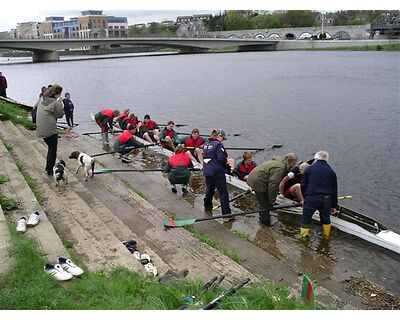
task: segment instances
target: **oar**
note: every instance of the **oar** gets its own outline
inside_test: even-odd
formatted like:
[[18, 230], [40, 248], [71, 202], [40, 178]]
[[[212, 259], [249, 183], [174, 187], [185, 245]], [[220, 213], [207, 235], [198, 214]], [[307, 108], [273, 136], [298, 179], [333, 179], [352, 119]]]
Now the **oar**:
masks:
[[[85, 133], [82, 133], [82, 135], [90, 135], [101, 134], [104, 132], [89, 132]], [[108, 131], [108, 133], [120, 133], [124, 131], [121, 130], [114, 130], [116, 131], [111, 132], [113, 131]]]
[[299, 203], [293, 203], [295, 204], [285, 205], [281, 205], [275, 206], [269, 209], [267, 209], [252, 211], [237, 213], [225, 215], [221, 215], [212, 217], [202, 218], [196, 218], [174, 219], [170, 218], [163, 221], [165, 227], [173, 228], [174, 227], [181, 227], [187, 225], [191, 225], [197, 222], [212, 220], [224, 218], [229, 218], [239, 216], [252, 214], [264, 211], [269, 211], [281, 209], [301, 206], [301, 204]]
[[[227, 134], [227, 136], [232, 136], [236, 137], [237, 136], [241, 136], [241, 134], [239, 133], [235, 133], [233, 134]], [[177, 132], [175, 132], [179, 135], [191, 135], [191, 133]], [[209, 135], [199, 134], [199, 136], [204, 137], [209, 137]]]
[[[175, 124], [176, 127], [180, 127], [187, 126], [186, 124]], [[164, 124], [159, 124], [157, 125], [165, 127], [168, 125]]]
[[338, 200], [351, 199], [352, 199], [352, 195], [348, 195], [346, 196], [340, 196], [339, 195]]
[[[66, 124], [69, 125], [67, 124], [69, 123], [65, 122], [59, 121], [61, 122], [57, 122], [57, 124]], [[72, 125], [74, 126], [73, 127], [80, 125], [76, 123]]]
[[[152, 144], [140, 146], [136, 146], [126, 147], [125, 150], [133, 150], [137, 149], [150, 147], [153, 146], [158, 146], [158, 144], [154, 143], [152, 143]], [[91, 155], [91, 157], [93, 157], [105, 155], [117, 153], [121, 152], [119, 151], [114, 151], [107, 152]]]
[[[117, 172], [162, 172], [165, 170], [161, 168], [151, 169], [112, 169], [100, 168], [95, 171], [94, 174], [101, 174]], [[193, 171], [201, 171], [201, 169], [197, 168], [188, 168], [188, 170]]]
[[258, 151], [262, 151], [266, 149], [264, 148], [254, 148], [238, 147], [225, 147], [226, 150], [245, 150]]
[[[232, 198], [228, 201], [229, 203], [238, 199], [246, 195], [251, 193], [253, 191], [249, 190], [247, 190], [245, 191], [241, 193], [240, 193], [234, 197]], [[219, 208], [220, 206], [221, 208], [221, 204], [218, 205], [213, 207], [212, 209], [213, 211]]]

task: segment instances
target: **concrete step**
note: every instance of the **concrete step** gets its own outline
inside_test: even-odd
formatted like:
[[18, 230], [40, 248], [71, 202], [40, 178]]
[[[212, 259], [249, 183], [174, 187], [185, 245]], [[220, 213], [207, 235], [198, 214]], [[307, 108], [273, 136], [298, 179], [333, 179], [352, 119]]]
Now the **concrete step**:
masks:
[[[134, 183], [135, 177], [145, 173], [124, 173], [120, 175], [109, 174], [105, 175], [96, 175], [94, 179], [89, 181], [86, 187], [111, 210], [155, 251], [159, 254], [164, 261], [174, 269], [182, 269], [186, 268], [190, 270], [189, 275], [209, 280], [212, 275], [222, 274], [226, 275], [226, 283], [234, 283], [245, 277], [256, 278], [253, 274], [218, 251], [201, 242], [191, 234], [182, 228], [166, 231], [163, 227], [163, 221], [167, 216], [161, 211], [127, 187], [121, 180], [128, 180]], [[128, 165], [124, 164], [109, 155], [100, 159], [110, 168], [132, 168], [132, 164]], [[68, 142], [68, 147], [77, 150], [85, 151], [89, 154], [100, 153], [101, 149], [84, 150], [84, 145], [79, 143], [79, 139], [73, 139]], [[107, 201], [107, 197], [123, 198], [123, 202]], [[155, 178], [153, 188], [160, 188], [159, 182]], [[152, 180], [152, 174], [147, 172], [145, 177]]]
[[[87, 189], [87, 185], [92, 181], [84, 181], [83, 177], [84, 177], [83, 169], [81, 168], [79, 176], [74, 175], [77, 164], [77, 161], [68, 159], [69, 154], [74, 150], [69, 148], [68, 140], [61, 138], [59, 148], [58, 157], [66, 162], [67, 168], [69, 167], [69, 171], [68, 178], [70, 182], [70, 188], [73, 187], [75, 193], [90, 207], [92, 211], [112, 232], [120, 241], [134, 239], [138, 244], [138, 250], [142, 253], [146, 253], [151, 257], [152, 261], [157, 267], [160, 274], [166, 272], [170, 267], [159, 257], [157, 253], [152, 250], [138, 235], [131, 230], [112, 212]], [[42, 139], [37, 139], [34, 131], [27, 131], [21, 126], [17, 126], [21, 132], [30, 139], [29, 141], [35, 145], [36, 149], [42, 154], [46, 154], [47, 150], [47, 147]]]
[[58, 257], [63, 256], [68, 256], [67, 251], [62, 243], [53, 226], [48, 219], [46, 214], [37, 201], [32, 191], [29, 187], [23, 176], [19, 170], [10, 154], [2, 142], [0, 143], [1, 165], [1, 172], [8, 178], [8, 182], [1, 186], [3, 191], [6, 189], [11, 198], [19, 202], [21, 207], [12, 216], [12, 221], [15, 225], [22, 215], [29, 219], [30, 214], [36, 211], [39, 211], [41, 220], [37, 226], [27, 228], [26, 234], [36, 240], [40, 251], [45, 256], [48, 261], [53, 262], [58, 261]]
[[[60, 225], [65, 232], [61, 235], [64, 239], [73, 240], [74, 248], [78, 255], [87, 266], [89, 270], [94, 271], [98, 269], [104, 269], [108, 270], [118, 266], [124, 266], [137, 272], [144, 273], [143, 267], [129, 252], [102, 221], [98, 218], [87, 204], [80, 198], [76, 192], [72, 191], [76, 187], [72, 185], [77, 182], [72, 178], [70, 184], [74, 187], [68, 187], [64, 192], [60, 193], [54, 186], [54, 181], [43, 174], [43, 170], [45, 162], [44, 156], [35, 148], [34, 144], [27, 140], [25, 135], [20, 132], [14, 125], [8, 122], [4, 122], [0, 131], [4, 140], [13, 145], [13, 154], [17, 160], [24, 166], [32, 177], [37, 180], [40, 193], [46, 197], [45, 205], [51, 220], [56, 226]], [[81, 187], [77, 184], [76, 188]], [[29, 154], [29, 158], [25, 155]]]
[[[7, 222], [2, 209], [0, 205], [0, 274], [5, 273], [12, 267], [13, 261], [12, 257], [10, 257], [9, 252], [11, 238], [10, 237], [10, 233], [8, 227]], [[0, 157], [1, 161], [3, 161], [2, 157], [1, 159]]]

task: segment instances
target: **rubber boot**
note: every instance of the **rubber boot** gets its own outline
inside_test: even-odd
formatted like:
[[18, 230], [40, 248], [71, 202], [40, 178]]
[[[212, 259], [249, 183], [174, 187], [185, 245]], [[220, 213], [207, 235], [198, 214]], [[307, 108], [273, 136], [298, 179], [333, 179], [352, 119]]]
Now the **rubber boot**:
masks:
[[299, 238], [304, 238], [308, 236], [309, 234], [309, 230], [310, 230], [309, 228], [305, 228], [301, 227], [300, 229], [300, 233]]
[[325, 239], [329, 239], [331, 230], [331, 225], [329, 224], [324, 224], [322, 225], [323, 237]]

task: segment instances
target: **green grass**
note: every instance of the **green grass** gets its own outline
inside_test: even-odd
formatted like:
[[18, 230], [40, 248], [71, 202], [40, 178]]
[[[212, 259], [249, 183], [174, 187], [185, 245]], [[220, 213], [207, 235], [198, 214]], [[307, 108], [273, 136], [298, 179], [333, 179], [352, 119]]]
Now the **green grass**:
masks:
[[143, 193], [135, 188], [133, 186], [130, 182], [126, 180], [122, 180], [122, 181], [127, 188], [128, 188], [137, 194], [144, 199], [148, 201], [149, 201]]
[[[37, 250], [35, 242], [24, 235], [16, 232], [14, 227], [9, 224], [9, 228], [11, 236], [11, 245], [10, 254], [16, 263], [8, 273], [0, 275], [0, 310], [74, 310], [178, 310], [183, 303], [181, 302], [184, 297], [196, 295], [198, 304], [187, 305], [187, 309], [196, 309], [212, 300], [222, 292], [222, 288], [203, 293], [199, 291], [204, 282], [198, 279], [190, 280], [186, 279], [176, 280], [166, 285], [158, 283], [158, 279], [150, 276], [143, 277], [124, 268], [117, 268], [109, 273], [100, 271], [93, 273], [86, 271], [81, 278], [75, 278], [67, 282], [59, 283], [43, 271], [45, 260]], [[288, 298], [290, 292], [284, 286], [263, 280], [245, 286], [234, 295], [226, 298], [218, 305], [217, 309], [240, 309], [244, 310], [257, 309], [281, 310], [302, 309], [310, 309], [310, 307], [294, 299]]]
[[16, 164], [19, 170], [23, 176], [28, 185], [32, 191], [35, 197], [39, 204], [43, 204], [44, 200], [43, 196], [37, 191], [37, 181], [30, 176], [27, 172], [22, 166], [21, 164], [17, 163]]
[[240, 264], [242, 260], [238, 254], [232, 250], [221, 247], [217, 242], [209, 237], [204, 233], [190, 225], [184, 226], [184, 228], [191, 233], [198, 239], [204, 243], [215, 249], [228, 257], [232, 260]]
[[0, 184], [3, 184], [9, 181], [8, 178], [2, 175], [0, 175]]
[[301, 50], [322, 51], [400, 51], [400, 44], [384, 44], [382, 45], [371, 45], [359, 46], [339, 47], [318, 48], [304, 49], [299, 49]]
[[236, 235], [238, 237], [247, 241], [252, 242], [251, 238], [250, 240], [250, 235], [244, 232], [242, 232], [238, 230], [233, 230], [232, 233]]
[[36, 126], [31, 120], [28, 116], [27, 112], [15, 105], [11, 103], [4, 101], [0, 101], [0, 120], [9, 120], [15, 124], [20, 124], [24, 126], [26, 128], [32, 130], [36, 128]]
[[16, 201], [12, 199], [8, 198], [2, 194], [0, 192], [0, 206], [1, 206], [3, 210], [8, 211], [18, 208], [20, 204]]

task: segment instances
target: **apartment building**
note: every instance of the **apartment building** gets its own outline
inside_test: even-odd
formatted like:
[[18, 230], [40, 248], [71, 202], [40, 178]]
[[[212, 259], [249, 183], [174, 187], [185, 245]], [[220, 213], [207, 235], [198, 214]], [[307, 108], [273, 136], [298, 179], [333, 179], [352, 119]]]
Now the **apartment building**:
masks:
[[126, 17], [121, 17], [109, 16], [107, 17], [108, 31], [108, 36], [111, 38], [124, 38], [128, 36], [128, 22]]
[[82, 15], [77, 18], [78, 23], [79, 27], [79, 38], [108, 38], [108, 26], [107, 19], [108, 19], [107, 15], [103, 15], [101, 10], [87, 10], [85, 11], [81, 11]]

